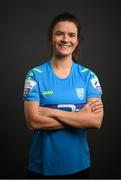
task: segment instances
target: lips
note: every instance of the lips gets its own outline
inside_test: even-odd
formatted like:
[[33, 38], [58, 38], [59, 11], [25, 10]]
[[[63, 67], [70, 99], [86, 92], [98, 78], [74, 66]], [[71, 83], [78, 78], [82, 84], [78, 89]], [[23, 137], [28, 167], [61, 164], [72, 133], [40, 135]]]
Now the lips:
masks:
[[64, 48], [68, 48], [72, 46], [68, 45], [59, 44], [58, 46]]

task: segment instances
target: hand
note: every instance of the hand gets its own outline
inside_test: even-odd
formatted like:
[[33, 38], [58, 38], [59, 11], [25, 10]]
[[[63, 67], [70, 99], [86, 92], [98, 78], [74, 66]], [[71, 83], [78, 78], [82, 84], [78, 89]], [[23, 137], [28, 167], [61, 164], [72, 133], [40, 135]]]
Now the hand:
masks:
[[38, 109], [39, 114], [44, 116], [53, 117], [53, 111], [54, 109], [46, 107], [39, 107], [39, 111]]
[[92, 112], [96, 113], [101, 112], [103, 108], [103, 104], [102, 104], [101, 100], [97, 100], [95, 101], [91, 101], [86, 104], [82, 110], [86, 110], [88, 112]]
[[91, 111], [95, 113], [101, 112], [103, 109], [103, 104], [101, 100], [95, 100], [97, 101], [92, 101], [90, 105], [91, 107]]

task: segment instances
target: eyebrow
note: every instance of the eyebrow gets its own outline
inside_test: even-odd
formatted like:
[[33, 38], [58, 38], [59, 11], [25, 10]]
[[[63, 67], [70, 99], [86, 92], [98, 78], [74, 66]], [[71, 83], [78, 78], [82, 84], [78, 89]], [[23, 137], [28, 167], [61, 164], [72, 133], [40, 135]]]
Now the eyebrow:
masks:
[[[77, 35], [77, 33], [71, 32], [67, 32], [69, 34], [73, 35]], [[62, 31], [56, 31], [55, 34], [60, 33], [66, 33]]]

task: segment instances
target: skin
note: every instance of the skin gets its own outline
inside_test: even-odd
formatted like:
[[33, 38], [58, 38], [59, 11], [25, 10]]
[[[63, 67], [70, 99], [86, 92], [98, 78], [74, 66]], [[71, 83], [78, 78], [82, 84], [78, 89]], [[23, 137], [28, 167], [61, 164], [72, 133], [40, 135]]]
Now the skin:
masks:
[[64, 78], [68, 76], [69, 75], [72, 64], [72, 54], [76, 47], [78, 43], [78, 40], [77, 33], [78, 35], [77, 28], [74, 23], [66, 21], [62, 22], [60, 22], [56, 24], [55, 28], [54, 28], [51, 40], [51, 42], [53, 49], [53, 54], [51, 62], [53, 69], [55, 72], [55, 74], [61, 78]]
[[52, 117], [57, 119], [61, 122], [69, 126], [71, 126], [77, 128], [100, 128], [101, 124], [101, 120], [100, 118], [103, 112], [102, 111], [103, 106], [101, 101], [99, 98], [98, 100], [94, 98], [93, 100], [91, 97], [90, 102], [88, 102], [85, 106], [85, 107], [78, 112], [69, 112], [55, 109], [45, 108], [39, 108], [39, 111], [41, 115], [45, 115], [49, 117]]
[[[67, 128], [71, 127], [76, 128], [100, 128], [102, 123], [104, 111], [103, 113], [103, 104], [101, 99], [97, 98], [90, 98], [88, 99], [87, 100], [87, 104], [78, 112], [70, 112], [49, 108], [43, 107], [39, 107], [39, 102], [33, 101], [25, 101], [24, 103], [24, 107], [25, 115], [28, 127], [33, 130], [37, 129], [50, 130], [55, 130], [63, 128]], [[79, 40], [78, 39], [78, 34], [76, 25], [74, 23], [67, 21], [62, 21], [58, 23], [55, 25], [51, 39], [51, 43], [53, 48], [53, 55], [51, 59], [51, 64], [54, 71], [57, 76], [61, 78], [66, 78], [69, 74], [71, 69], [72, 63], [72, 54], [78, 44]]]
[[59, 59], [63, 59], [63, 61], [65, 57], [66, 60], [67, 62], [67, 58], [71, 60], [72, 60], [72, 54], [78, 43], [78, 38], [77, 33], [78, 35], [77, 28], [74, 23], [66, 21], [63, 22], [61, 22], [57, 23], [53, 31], [51, 42], [53, 47], [53, 58], [58, 60]]

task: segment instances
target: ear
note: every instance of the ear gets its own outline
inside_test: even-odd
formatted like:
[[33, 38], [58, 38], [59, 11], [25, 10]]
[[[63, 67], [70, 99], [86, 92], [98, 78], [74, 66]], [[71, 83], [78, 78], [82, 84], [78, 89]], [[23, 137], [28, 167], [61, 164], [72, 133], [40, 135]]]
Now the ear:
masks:
[[76, 47], [78, 46], [79, 42], [78, 38], [77, 40]]
[[77, 40], [77, 46], [80, 42], [80, 39], [78, 37]]
[[52, 37], [48, 37], [49, 44], [50, 43], [52, 43]]

